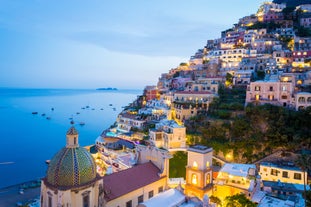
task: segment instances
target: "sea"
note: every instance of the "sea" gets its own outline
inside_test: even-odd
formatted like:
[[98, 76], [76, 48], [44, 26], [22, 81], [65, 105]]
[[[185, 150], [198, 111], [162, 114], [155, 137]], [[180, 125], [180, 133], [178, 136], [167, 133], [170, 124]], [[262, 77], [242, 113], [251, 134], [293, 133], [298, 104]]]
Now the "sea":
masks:
[[[117, 116], [123, 109], [123, 107], [133, 102], [137, 96], [142, 94], [142, 90], [113, 90], [79, 89], [30, 89], [0, 88], [0, 188], [6, 187], [33, 180], [38, 180], [45, 176], [47, 168], [46, 160], [51, 159], [56, 152], [66, 145], [66, 132], [73, 124], [79, 133], [79, 142], [80, 146], [86, 146], [95, 144], [95, 140], [102, 132], [110, 127], [116, 120]], [[85, 125], [81, 125], [82, 121]]]

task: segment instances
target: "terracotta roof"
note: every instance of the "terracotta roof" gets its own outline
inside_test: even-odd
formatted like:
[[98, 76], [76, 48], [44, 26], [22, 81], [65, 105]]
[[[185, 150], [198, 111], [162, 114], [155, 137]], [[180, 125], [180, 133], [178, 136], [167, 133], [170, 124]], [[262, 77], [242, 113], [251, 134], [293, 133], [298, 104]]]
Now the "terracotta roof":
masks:
[[111, 174], [112, 175], [107, 175], [103, 177], [104, 188], [106, 192], [105, 197], [106, 201], [110, 201], [127, 194], [133, 191], [152, 183], [157, 181], [161, 179], [159, 175], [160, 171], [152, 162], [146, 162], [148, 163], [141, 164], [125, 170]]

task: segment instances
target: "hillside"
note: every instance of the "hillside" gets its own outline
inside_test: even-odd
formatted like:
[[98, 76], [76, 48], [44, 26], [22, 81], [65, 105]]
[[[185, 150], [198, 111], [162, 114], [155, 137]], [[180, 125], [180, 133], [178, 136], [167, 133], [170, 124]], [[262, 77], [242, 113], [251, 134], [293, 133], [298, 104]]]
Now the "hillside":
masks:
[[311, 4], [311, 0], [275, 0], [272, 2], [280, 4], [281, 3], [286, 3], [287, 7], [295, 7], [299, 5], [306, 4]]

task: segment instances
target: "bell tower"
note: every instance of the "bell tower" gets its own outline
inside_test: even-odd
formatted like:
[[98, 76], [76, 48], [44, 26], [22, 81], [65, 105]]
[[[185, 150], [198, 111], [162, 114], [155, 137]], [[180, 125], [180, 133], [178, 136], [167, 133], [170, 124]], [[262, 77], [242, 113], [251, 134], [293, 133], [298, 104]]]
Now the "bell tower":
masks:
[[66, 148], [75, 148], [79, 147], [78, 137], [79, 135], [78, 136], [78, 132], [73, 126], [67, 131], [66, 136]]
[[200, 145], [196, 145], [188, 148], [188, 159], [186, 169], [186, 181], [185, 194], [191, 196], [196, 196], [203, 199], [204, 195], [212, 193], [212, 163], [213, 149], [209, 147]]

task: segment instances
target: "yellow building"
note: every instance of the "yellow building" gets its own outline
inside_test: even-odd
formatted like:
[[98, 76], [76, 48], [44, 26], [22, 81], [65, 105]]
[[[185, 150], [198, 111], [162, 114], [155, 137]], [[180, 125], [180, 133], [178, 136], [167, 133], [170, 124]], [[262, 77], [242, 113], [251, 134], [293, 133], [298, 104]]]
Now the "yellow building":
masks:
[[196, 145], [188, 148], [188, 159], [186, 169], [186, 179], [185, 194], [189, 196], [196, 196], [203, 200], [204, 195], [207, 194], [211, 195], [212, 191], [212, 161], [213, 149], [205, 146], [200, 145]]
[[214, 190], [213, 195], [223, 200], [228, 196], [231, 196], [237, 194], [243, 193], [249, 198], [251, 198], [256, 189], [257, 183], [255, 178], [256, 174], [256, 166], [252, 164], [225, 163], [219, 172], [217, 177], [214, 183]]
[[271, 163], [261, 163], [259, 172], [262, 181], [273, 181], [277, 182], [279, 181], [283, 183], [302, 184], [307, 183], [307, 172], [303, 172], [302, 170], [297, 167], [291, 166], [283, 166]]
[[136, 157], [138, 165], [128, 169], [108, 175], [104, 176], [103, 179], [105, 195], [105, 207], [126, 207], [137, 206], [138, 204], [148, 200], [154, 196], [166, 190], [167, 190], [168, 168], [168, 160], [171, 156], [168, 151], [159, 149], [155, 147], [137, 146], [137, 157]]

